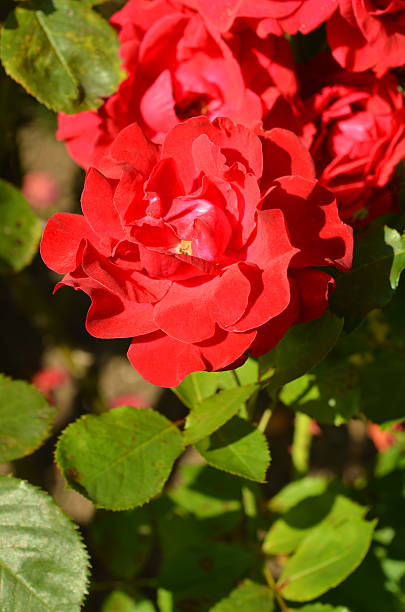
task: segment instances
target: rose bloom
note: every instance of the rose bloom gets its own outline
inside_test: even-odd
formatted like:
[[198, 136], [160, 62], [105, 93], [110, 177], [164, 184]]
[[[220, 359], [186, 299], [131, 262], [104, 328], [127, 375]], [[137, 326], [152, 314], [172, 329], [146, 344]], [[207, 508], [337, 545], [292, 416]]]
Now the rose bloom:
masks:
[[305, 103], [311, 125], [315, 122], [317, 134], [310, 149], [316, 165], [320, 182], [335, 194], [342, 219], [358, 227], [386, 213], [397, 209], [398, 201], [395, 185], [392, 180], [395, 167], [405, 155], [405, 110], [403, 97], [394, 74], [388, 75], [378, 80], [371, 72], [360, 75], [341, 71], [326, 70], [324, 76], [331, 84], [320, 88], [318, 92]]
[[264, 38], [269, 34], [281, 36], [285, 33], [292, 35], [298, 32], [306, 34], [314, 30], [329, 18], [336, 9], [338, 0], [220, 0], [216, 1], [208, 0], [184, 0], [185, 4], [200, 12], [207, 22], [222, 32], [228, 31], [238, 19], [251, 24], [256, 30], [258, 35]]
[[59, 114], [58, 138], [66, 141], [69, 153], [77, 163], [86, 169], [93, 165], [108, 176], [118, 178], [117, 168], [109, 154], [111, 144], [121, 129], [136, 121], [152, 142], [161, 143], [166, 133], [180, 121], [203, 114], [211, 120], [218, 116], [227, 116], [235, 122], [253, 127], [265, 117], [265, 127], [276, 125], [290, 127], [296, 123], [299, 132], [299, 113], [292, 100], [298, 90], [293, 57], [288, 40], [271, 35], [266, 41], [260, 40], [248, 27], [234, 34], [226, 41], [214, 27], [207, 27], [200, 15], [184, 7], [180, 10], [166, 0], [131, 0], [110, 19], [118, 30], [124, 66], [128, 76], [118, 89], [97, 112], [90, 111], [74, 115]]
[[47, 224], [41, 246], [42, 257], [50, 268], [65, 275], [60, 283], [85, 291], [92, 300], [86, 322], [88, 333], [101, 338], [134, 337], [128, 352], [129, 360], [145, 379], [160, 386], [177, 386], [189, 372], [201, 370], [212, 371], [241, 365], [249, 354], [257, 356], [270, 350], [294, 323], [319, 317], [325, 310], [334, 279], [319, 267], [332, 265], [344, 271], [350, 267], [352, 254], [352, 230], [339, 219], [334, 196], [316, 181], [312, 159], [298, 137], [286, 130], [276, 129], [258, 134], [223, 117], [211, 123], [206, 117], [195, 117], [170, 129], [161, 148], [147, 140], [137, 124], [126, 127], [112, 143], [111, 154], [121, 171], [120, 180], [109, 179], [93, 168], [87, 173], [82, 200], [83, 215], [60, 213], [53, 216]]
[[391, 68], [405, 65], [405, 0], [339, 0], [339, 10], [332, 16], [327, 25], [328, 41], [335, 59], [343, 67], [352, 71], [362, 71], [372, 68], [376, 72], [377, 76], [381, 76]]

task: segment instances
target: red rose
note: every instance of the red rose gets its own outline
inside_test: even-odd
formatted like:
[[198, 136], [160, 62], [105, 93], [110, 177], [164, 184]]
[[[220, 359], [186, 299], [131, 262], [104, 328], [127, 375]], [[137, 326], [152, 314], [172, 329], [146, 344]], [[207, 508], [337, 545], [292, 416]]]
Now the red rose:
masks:
[[55, 214], [47, 224], [41, 246], [42, 257], [50, 268], [65, 275], [61, 283], [85, 291], [92, 301], [87, 318], [87, 329], [92, 335], [103, 338], [134, 337], [128, 353], [131, 363], [147, 380], [163, 386], [176, 386], [188, 373], [199, 370], [217, 370], [243, 362], [247, 354], [260, 355], [271, 349], [294, 323], [320, 316], [326, 308], [332, 278], [318, 267], [333, 265], [345, 271], [351, 264], [352, 230], [340, 220], [333, 196], [315, 180], [311, 157], [298, 138], [287, 130], [275, 129], [258, 135], [249, 129], [222, 118], [211, 123], [206, 117], [196, 117], [179, 124], [168, 133], [161, 148], [146, 140], [137, 124], [125, 128], [114, 141], [110, 152], [121, 170], [120, 180], [108, 179], [93, 168], [87, 174], [82, 200], [83, 216], [65, 213]]
[[112, 17], [112, 21], [119, 30], [121, 51], [128, 77], [97, 112], [87, 112], [72, 116], [60, 114], [58, 137], [66, 141], [69, 153], [83, 168], [96, 167], [108, 176], [118, 178], [117, 168], [109, 156], [109, 149], [113, 140], [120, 130], [134, 122], [138, 123], [148, 137], [155, 142], [160, 143], [169, 129], [184, 119], [203, 114], [211, 120], [218, 116], [226, 116], [236, 122], [252, 127], [264, 117], [269, 116], [271, 125], [291, 126], [298, 122], [298, 113], [291, 100], [297, 89], [293, 56], [287, 40], [273, 36], [263, 41], [247, 28], [235, 34], [226, 42], [215, 28], [208, 28], [200, 16], [188, 9], [181, 13], [162, 0], [149, 2], [133, 0]]
[[185, 4], [199, 11], [209, 24], [215, 27], [222, 32], [228, 31], [232, 26], [236, 18], [242, 18], [246, 21], [251, 23], [256, 30], [258, 35], [264, 38], [269, 34], [274, 34], [280, 36], [284, 33], [293, 34], [300, 32], [306, 34], [314, 30], [329, 18], [336, 9], [338, 0], [254, 0], [220, 0], [216, 1], [210, 0], [184, 0]]
[[376, 72], [377, 76], [381, 76], [391, 68], [405, 65], [405, 0], [339, 0], [339, 9], [328, 22], [327, 27], [328, 41], [335, 58], [342, 67], [354, 71], [362, 71], [372, 68]]
[[403, 97], [398, 87], [398, 83], [394, 75], [388, 75], [381, 79], [376, 79], [372, 73], [366, 73], [360, 76], [339, 71], [334, 73], [328, 72], [328, 77], [333, 84], [324, 87], [305, 104], [310, 108], [310, 120], [316, 124], [317, 134], [311, 149], [317, 168], [319, 181], [335, 194], [342, 219], [357, 226], [361, 226], [375, 218], [397, 208], [397, 200], [389, 186], [396, 165], [405, 155], [405, 111]]

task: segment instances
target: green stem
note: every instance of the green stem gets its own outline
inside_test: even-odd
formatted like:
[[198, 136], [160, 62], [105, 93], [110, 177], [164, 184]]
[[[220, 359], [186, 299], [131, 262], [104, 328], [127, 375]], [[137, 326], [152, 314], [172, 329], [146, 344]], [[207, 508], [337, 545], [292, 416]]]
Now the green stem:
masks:
[[310, 425], [312, 419], [307, 415], [300, 412], [296, 412], [295, 419], [294, 433], [291, 454], [294, 471], [297, 478], [303, 476], [308, 472], [309, 466], [310, 451], [312, 436]]
[[272, 411], [271, 408], [266, 408], [268, 409], [265, 409], [262, 415], [257, 427], [260, 431], [264, 433], [266, 430], [272, 415]]
[[278, 590], [273, 577], [267, 565], [265, 565], [263, 570], [264, 576], [268, 585], [270, 589], [273, 593], [280, 607], [283, 612], [290, 612], [290, 611], [286, 603], [281, 596]]

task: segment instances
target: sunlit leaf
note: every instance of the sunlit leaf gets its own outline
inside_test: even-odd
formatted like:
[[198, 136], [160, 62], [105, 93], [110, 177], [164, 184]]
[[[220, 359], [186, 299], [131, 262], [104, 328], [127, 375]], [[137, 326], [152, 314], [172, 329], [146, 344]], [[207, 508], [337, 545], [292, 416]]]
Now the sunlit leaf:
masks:
[[174, 461], [183, 449], [182, 438], [178, 429], [162, 415], [155, 411], [123, 406], [100, 415], [85, 415], [65, 429], [58, 443], [56, 451], [56, 460], [69, 486], [91, 499], [98, 507], [114, 510], [125, 510], [145, 503], [160, 492], [171, 471]]
[[238, 387], [222, 391], [205, 399], [199, 404], [192, 408], [187, 418], [184, 433], [184, 440], [185, 444], [192, 444], [206, 437], [218, 429], [236, 414], [246, 400], [248, 400], [255, 392], [258, 386], [252, 385], [242, 387]]
[[212, 466], [238, 476], [259, 482], [264, 482], [266, 473], [270, 463], [270, 455], [266, 438], [263, 433], [253, 426], [250, 422], [235, 416], [222, 427], [210, 436], [198, 442], [195, 447], [208, 463]]

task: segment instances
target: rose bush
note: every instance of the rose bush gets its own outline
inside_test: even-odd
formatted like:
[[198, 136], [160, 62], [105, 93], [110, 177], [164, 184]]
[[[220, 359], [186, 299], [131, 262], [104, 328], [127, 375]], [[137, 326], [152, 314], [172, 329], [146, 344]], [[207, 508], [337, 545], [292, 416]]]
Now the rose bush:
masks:
[[369, 72], [362, 75], [346, 73], [340, 70], [334, 70], [331, 63], [318, 62], [324, 69], [323, 80], [329, 82], [305, 102], [310, 126], [316, 125], [317, 132], [310, 150], [315, 161], [320, 182], [335, 194], [342, 219], [359, 227], [373, 219], [397, 208], [398, 198], [392, 180], [395, 167], [405, 155], [405, 112], [404, 101], [395, 76], [391, 74], [379, 79]]
[[200, 15], [178, 4], [178, 8], [164, 0], [144, 3], [137, 0], [130, 0], [111, 20], [118, 30], [124, 64], [128, 76], [118, 89], [97, 112], [90, 111], [74, 115], [59, 114], [58, 137], [66, 142], [69, 153], [77, 163], [86, 169], [91, 166], [96, 167], [109, 176], [114, 176], [116, 168], [109, 155], [110, 145], [120, 130], [136, 121], [151, 140], [160, 144], [169, 129], [184, 119], [203, 114], [211, 120], [218, 116], [227, 116], [234, 121], [252, 127], [261, 119], [265, 119], [265, 127], [282, 126], [296, 128], [298, 134], [302, 128], [298, 111], [293, 101], [297, 88], [293, 56], [288, 40], [271, 35], [266, 41], [260, 39], [247, 27], [239, 29], [225, 40], [215, 28], [206, 26]]
[[206, 117], [195, 117], [170, 129], [161, 147], [147, 140], [137, 124], [126, 127], [112, 143], [111, 155], [121, 173], [119, 179], [109, 179], [93, 168], [87, 173], [82, 200], [83, 216], [59, 212], [48, 221], [40, 249], [45, 263], [54, 270], [65, 275], [61, 283], [85, 291], [92, 301], [87, 318], [87, 329], [92, 335], [103, 338], [134, 337], [128, 352], [131, 363], [147, 380], [163, 386], [176, 386], [190, 371], [217, 370], [242, 364], [249, 352], [257, 356], [271, 350], [292, 324], [320, 316], [326, 307], [334, 279], [318, 267], [331, 265], [343, 270], [350, 268], [352, 252], [352, 230], [340, 220], [333, 195], [316, 181], [312, 159], [300, 140], [291, 132], [281, 129], [258, 133], [224, 118], [216, 119], [212, 124]]
[[341, 66], [351, 71], [362, 71], [372, 68], [379, 77], [393, 67], [402, 66], [405, 62], [405, 0], [339, 0], [339, 8], [328, 22], [327, 27], [328, 41], [334, 56]]

